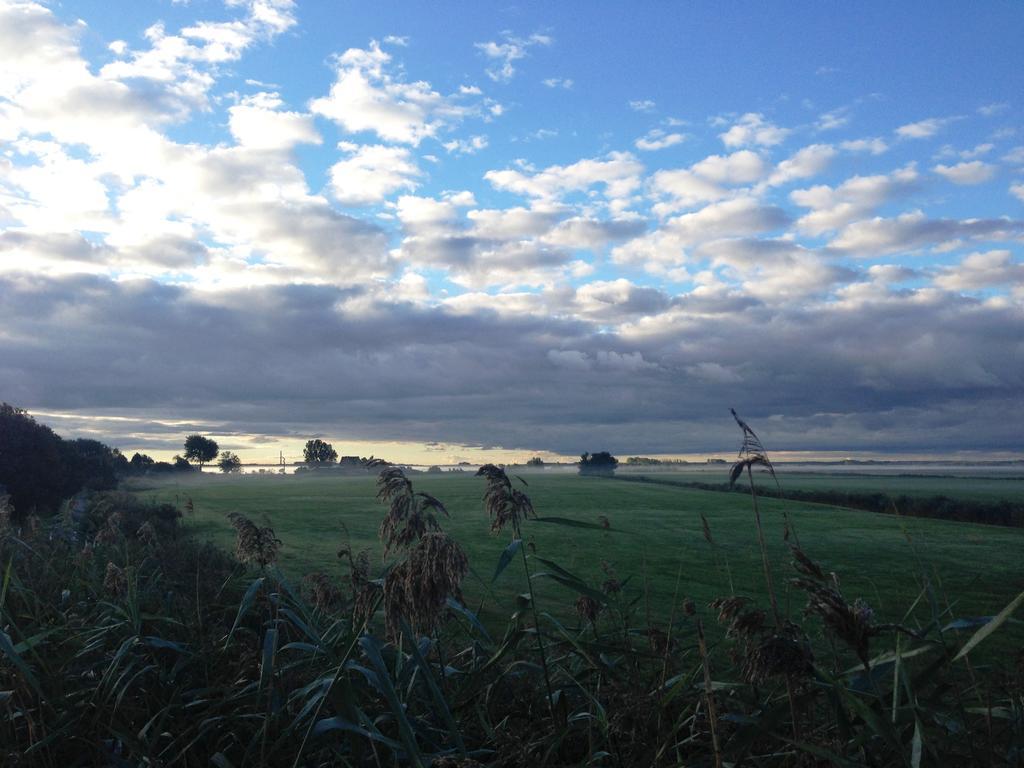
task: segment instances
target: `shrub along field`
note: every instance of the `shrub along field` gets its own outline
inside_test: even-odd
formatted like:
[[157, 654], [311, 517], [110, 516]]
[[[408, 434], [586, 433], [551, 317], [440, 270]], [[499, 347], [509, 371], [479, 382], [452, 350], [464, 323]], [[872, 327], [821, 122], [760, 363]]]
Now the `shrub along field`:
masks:
[[[659, 620], [666, 620], [679, 599], [689, 596], [700, 604], [731, 593], [764, 599], [764, 582], [749, 497], [564, 474], [523, 474], [536, 514], [599, 525], [603, 515], [613, 530], [604, 531], [531, 521], [524, 524], [522, 533], [539, 557], [552, 559], [595, 588], [608, 578], [601, 565], [606, 564], [640, 596]], [[784, 535], [784, 510], [804, 551], [841, 576], [844, 593], [865, 599], [885, 620], [897, 621], [918, 597], [926, 575], [938, 595], [956, 603], [956, 615], [985, 615], [997, 612], [1024, 587], [1024, 570], [1020, 564], [1024, 531], [880, 514], [763, 498], [761, 506], [768, 546], [785, 603], [791, 557]], [[283, 543], [278, 564], [296, 580], [312, 572], [347, 573], [336, 554], [346, 536], [353, 550], [368, 549], [373, 563], [379, 564], [381, 548], [376, 534], [385, 509], [376, 499], [375, 478], [204, 476], [139, 490], [140, 496], [184, 507], [190, 497], [195, 512], [185, 515], [184, 524], [201, 536], [230, 550], [235, 535], [225, 515], [236, 510], [273, 529]], [[463, 588], [469, 605], [482, 611], [489, 624], [505, 620], [512, 597], [524, 588], [520, 572], [510, 567], [492, 586], [492, 574], [512, 534], [492, 535], [482, 504], [483, 480], [461, 474], [411, 476], [416, 490], [428, 492], [442, 501], [452, 516], [442, 524], [467, 552], [472, 573]], [[558, 615], [570, 612], [577, 594], [542, 578], [536, 582], [542, 607]], [[703, 538], [701, 513], [706, 517], [715, 546]], [[803, 606], [802, 596], [789, 601], [794, 612]], [[925, 600], [917, 604], [922, 617], [930, 614]]]

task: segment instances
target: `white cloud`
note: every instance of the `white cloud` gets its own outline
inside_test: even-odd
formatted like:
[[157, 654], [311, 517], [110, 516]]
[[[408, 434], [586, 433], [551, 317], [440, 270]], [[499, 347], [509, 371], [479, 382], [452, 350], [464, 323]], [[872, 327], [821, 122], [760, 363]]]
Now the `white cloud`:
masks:
[[518, 207], [506, 209], [494, 209], [472, 210], [467, 213], [467, 218], [472, 225], [471, 234], [476, 237], [493, 240], [519, 240], [538, 236], [548, 232], [559, 218], [558, 212], [548, 210], [540, 210]]
[[738, 185], [752, 183], [759, 180], [765, 174], [765, 163], [761, 155], [749, 150], [741, 150], [725, 156], [715, 155], [708, 156], [690, 167], [691, 172], [706, 179], [719, 183], [730, 185]]
[[724, 156], [711, 155], [685, 169], [662, 170], [655, 173], [649, 181], [651, 191], [664, 201], [655, 204], [654, 210], [660, 217], [699, 203], [719, 200], [729, 195], [727, 187], [754, 183], [762, 178], [767, 170], [762, 156], [750, 150], [741, 150]]
[[551, 78], [543, 79], [542, 84], [549, 88], [556, 88], [568, 90], [572, 88], [574, 84], [574, 80], [567, 78]]
[[249, 12], [244, 18], [227, 21], [198, 21], [174, 34], [168, 34], [163, 23], [154, 24], [146, 32], [149, 48], [142, 50], [134, 50], [116, 43], [118, 56], [125, 57], [101, 67], [100, 75], [103, 79], [127, 82], [143, 80], [163, 90], [167, 98], [177, 103], [179, 112], [182, 116], [187, 110], [206, 108], [208, 93], [215, 79], [205, 68], [239, 60], [245, 50], [260, 40], [267, 40], [286, 31], [296, 24], [293, 0], [255, 0], [239, 4]]
[[974, 185], [983, 183], [989, 180], [994, 176], [996, 168], [990, 164], [975, 160], [976, 161], [964, 162], [952, 166], [940, 165], [934, 166], [933, 171], [955, 184], [962, 185]]
[[874, 155], [879, 155], [885, 153], [889, 148], [886, 142], [882, 138], [875, 137], [841, 142], [839, 146], [845, 150], [853, 152], [868, 152]]
[[815, 236], [837, 229], [851, 222], [866, 216], [888, 201], [907, 195], [916, 188], [919, 176], [912, 163], [888, 175], [854, 176], [835, 188], [823, 185], [793, 191], [789, 197], [794, 203], [813, 210], [796, 221], [799, 231]]
[[700, 210], [673, 218], [665, 223], [664, 229], [677, 236], [685, 246], [721, 238], [749, 236], [782, 228], [790, 222], [783, 210], [775, 206], [765, 205], [753, 197], [740, 197], [733, 199], [710, 204]]
[[974, 148], [968, 150], [964, 150], [959, 153], [960, 157], [968, 160], [983, 156], [990, 153], [994, 149], [995, 145], [989, 142], [977, 144]]
[[1014, 184], [1010, 186], [1009, 191], [1020, 200], [1024, 203], [1024, 183], [1019, 184]]
[[935, 135], [946, 125], [951, 122], [954, 118], [929, 118], [919, 121], [903, 125], [897, 128], [895, 132], [901, 139], [920, 139], [929, 138]]
[[961, 241], [1004, 241], [1024, 236], [1024, 221], [1008, 219], [931, 219], [921, 211], [914, 211], [891, 218], [876, 218], [855, 222], [845, 227], [829, 246], [854, 256], [871, 257], [902, 252], [912, 252], [928, 247], [939, 247], [949, 244], [957, 244]]
[[958, 265], [940, 270], [934, 281], [936, 285], [945, 289], [956, 291], [975, 290], [993, 287], [1020, 285], [1024, 284], [1024, 264], [1014, 261], [1010, 250], [995, 250], [986, 252], [976, 252], [966, 255]]
[[601, 184], [604, 188], [605, 196], [610, 199], [630, 196], [639, 186], [643, 166], [629, 152], [612, 152], [601, 159], [584, 159], [567, 166], [550, 166], [539, 172], [520, 171], [509, 169], [487, 171], [483, 177], [496, 189], [542, 199], [555, 200], [571, 192], [579, 192]]
[[441, 144], [449, 154], [474, 154], [488, 147], [488, 140], [486, 136], [481, 135], [477, 135], [464, 139], [455, 139]]
[[549, 36], [538, 33], [533, 34], [526, 38], [519, 38], [506, 31], [501, 42], [491, 41], [474, 44], [486, 57], [494, 61], [497, 66], [486, 70], [487, 75], [493, 80], [499, 82], [506, 82], [512, 79], [515, 73], [514, 62], [526, 57], [530, 48], [537, 46], [549, 46], [553, 41]]
[[848, 124], [850, 119], [848, 114], [849, 108], [840, 108], [835, 110], [821, 114], [816, 122], [815, 127], [818, 131], [834, 130], [842, 127]]
[[636, 112], [650, 113], [656, 109], [656, 102], [648, 99], [643, 99], [641, 100], [631, 100], [627, 103], [630, 109]]
[[238, 144], [259, 149], [288, 149], [299, 143], [321, 144], [321, 137], [317, 132], [311, 115], [290, 111], [280, 111], [282, 103], [277, 93], [260, 93], [242, 99], [240, 103], [229, 108], [229, 128]]
[[1009, 109], [1009, 104], [1005, 102], [998, 102], [985, 105], [978, 108], [978, 113], [986, 117], [991, 117], [1002, 113]]
[[422, 174], [408, 149], [403, 147], [390, 147], [382, 145], [355, 145], [344, 142], [340, 148], [349, 153], [349, 157], [333, 165], [330, 170], [330, 184], [333, 195], [340, 202], [346, 205], [369, 205], [382, 202], [395, 192], [414, 190], [418, 185], [417, 180]]
[[1017, 146], [1012, 149], [1002, 157], [1003, 161], [1012, 164], [1024, 164], [1024, 146]]
[[787, 159], [780, 162], [767, 180], [768, 186], [778, 186], [794, 180], [808, 178], [822, 173], [829, 165], [837, 153], [833, 146], [825, 144], [813, 144], [799, 150]]
[[653, 129], [642, 137], [637, 139], [634, 143], [637, 149], [644, 151], [654, 151], [663, 149], [680, 144], [687, 138], [683, 134], [677, 133], [668, 133], [660, 129]]
[[336, 59], [336, 80], [327, 96], [313, 100], [310, 105], [312, 111], [334, 121], [351, 134], [370, 130], [384, 140], [417, 146], [423, 139], [436, 137], [442, 127], [460, 122], [470, 111], [451, 97], [442, 96], [425, 81], [408, 82], [391, 72], [391, 56], [374, 41], [368, 49], [348, 49]]
[[783, 142], [789, 133], [789, 129], [780, 128], [765, 120], [764, 116], [759, 113], [745, 113], [725, 132], [718, 135], [727, 147], [737, 147], [749, 145], [773, 146]]

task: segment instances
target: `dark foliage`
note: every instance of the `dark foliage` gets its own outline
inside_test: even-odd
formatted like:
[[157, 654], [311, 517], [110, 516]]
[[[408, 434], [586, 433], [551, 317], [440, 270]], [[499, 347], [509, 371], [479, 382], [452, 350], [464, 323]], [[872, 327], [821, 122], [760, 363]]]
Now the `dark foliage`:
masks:
[[125, 464], [120, 453], [97, 441], [85, 439], [63, 440], [49, 428], [36, 422], [27, 412], [4, 403], [0, 407], [0, 485], [6, 488], [16, 519], [23, 519], [31, 513], [50, 514], [56, 511], [63, 500], [82, 489], [102, 490], [116, 487], [118, 468]]
[[336, 462], [338, 458], [338, 454], [331, 444], [320, 439], [311, 439], [306, 442], [303, 453], [305, 463], [313, 465], [323, 465], [332, 464]]
[[606, 451], [602, 451], [594, 454], [586, 453], [582, 454], [578, 466], [580, 475], [613, 475], [619, 463], [616, 458]]
[[211, 439], [198, 434], [193, 434], [186, 437], [184, 445], [184, 458], [195, 463], [201, 468], [204, 464], [214, 460], [217, 456], [219, 451], [219, 447], [217, 443]]

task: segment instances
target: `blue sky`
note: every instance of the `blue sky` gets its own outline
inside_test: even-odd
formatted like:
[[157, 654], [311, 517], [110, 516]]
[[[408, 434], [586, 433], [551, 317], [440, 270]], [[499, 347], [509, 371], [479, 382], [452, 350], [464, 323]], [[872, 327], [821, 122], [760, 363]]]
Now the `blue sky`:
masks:
[[1017, 450], [1024, 383], [1024, 125], [1023, 10], [1018, 3], [825, 4], [605, 3], [371, 3], [232, 0], [228, 2], [34, 3], [0, 1], [0, 305], [9, 321], [0, 333], [0, 397], [42, 414], [61, 430], [159, 454], [175, 450], [185, 429], [202, 429], [248, 457], [293, 450], [309, 435], [327, 436], [354, 451], [461, 458], [608, 449], [623, 453], [688, 454], [726, 450], [734, 437], [727, 407], [736, 406], [783, 450], [842, 453], [1003, 455]]

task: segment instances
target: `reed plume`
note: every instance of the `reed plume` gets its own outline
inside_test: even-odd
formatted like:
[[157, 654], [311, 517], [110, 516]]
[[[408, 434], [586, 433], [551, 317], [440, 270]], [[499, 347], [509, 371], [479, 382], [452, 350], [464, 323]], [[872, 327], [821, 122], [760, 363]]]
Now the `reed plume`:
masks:
[[279, 549], [282, 545], [282, 541], [276, 537], [272, 528], [257, 526], [253, 521], [237, 512], [228, 513], [228, 519], [236, 531], [236, 559], [241, 563], [258, 565], [262, 570], [268, 565], [276, 562]]
[[468, 559], [460, 546], [447, 534], [439, 531], [424, 534], [409, 551], [408, 557], [390, 570], [384, 580], [385, 611], [388, 634], [393, 637], [399, 635], [402, 617], [406, 618], [414, 631], [423, 635], [431, 634], [437, 626], [449, 597], [462, 601], [461, 583], [468, 572]]
[[342, 602], [343, 598], [341, 590], [333, 583], [328, 575], [322, 572], [316, 572], [305, 575], [304, 580], [305, 584], [310, 593], [311, 601], [316, 608], [327, 611], [337, 608]]
[[126, 571], [112, 562], [108, 561], [103, 582], [103, 586], [106, 591], [112, 595], [117, 596], [122, 596], [127, 592], [128, 584], [128, 579]]
[[[517, 538], [521, 538], [520, 533], [521, 522], [525, 519], [536, 516], [532, 503], [527, 495], [514, 487], [504, 470], [492, 464], [488, 464], [480, 467], [476, 474], [485, 478], [487, 483], [484, 498], [485, 508], [491, 520], [491, 531], [496, 533], [502, 531], [506, 525], [511, 526]], [[525, 486], [525, 481], [519, 478]]]
[[593, 626], [596, 622], [602, 607], [601, 603], [587, 595], [581, 595], [577, 600], [575, 604], [575, 609], [580, 618], [587, 621]]
[[441, 502], [430, 494], [414, 491], [412, 484], [399, 467], [387, 466], [380, 473], [377, 480], [377, 499], [389, 505], [379, 529], [379, 536], [384, 545], [385, 559], [392, 549], [406, 549], [419, 540], [427, 533], [441, 531], [435, 512], [448, 516], [447, 510]]
[[851, 603], [847, 601], [840, 591], [837, 578], [827, 579], [824, 570], [798, 547], [792, 547], [795, 568], [803, 577], [792, 580], [792, 584], [806, 592], [809, 599], [804, 613], [818, 615], [829, 632], [852, 649], [867, 671], [870, 657], [869, 648], [871, 638], [892, 626], [888, 625], [874, 625], [873, 620], [873, 611], [864, 601], [857, 599]]

